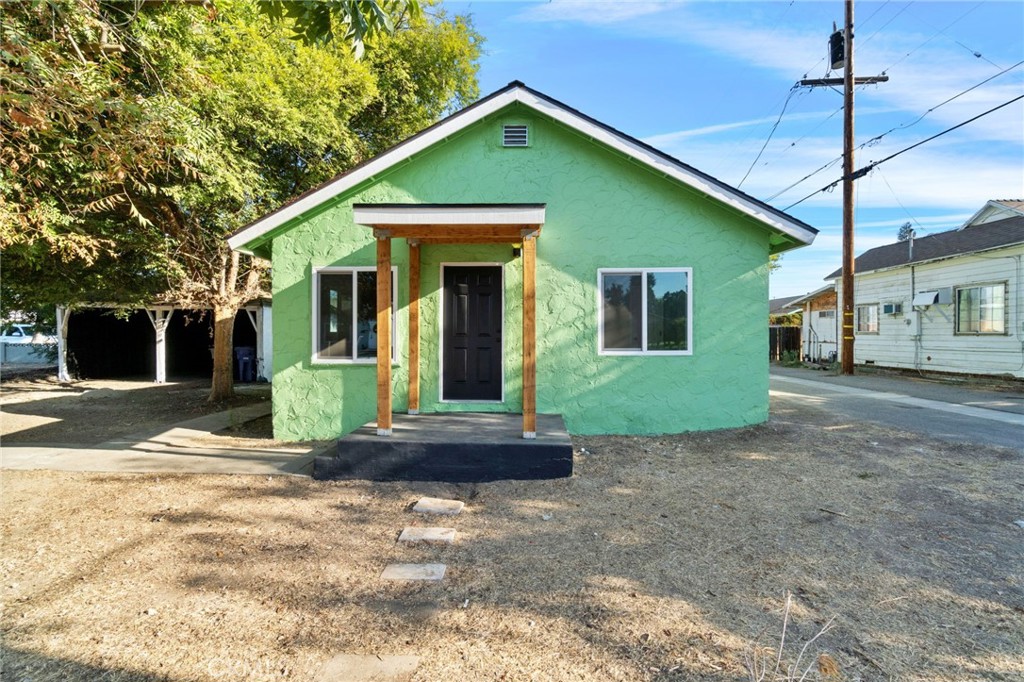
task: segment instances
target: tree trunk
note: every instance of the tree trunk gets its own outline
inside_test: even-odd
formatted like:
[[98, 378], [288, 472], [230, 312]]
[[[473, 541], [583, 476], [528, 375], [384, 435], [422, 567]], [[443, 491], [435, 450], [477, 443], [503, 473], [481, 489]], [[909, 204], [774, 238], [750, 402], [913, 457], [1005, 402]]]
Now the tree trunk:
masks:
[[235, 317], [238, 310], [237, 306], [219, 304], [214, 306], [213, 310], [214, 320], [214, 339], [213, 370], [211, 391], [208, 402], [218, 402], [233, 397], [233, 330]]

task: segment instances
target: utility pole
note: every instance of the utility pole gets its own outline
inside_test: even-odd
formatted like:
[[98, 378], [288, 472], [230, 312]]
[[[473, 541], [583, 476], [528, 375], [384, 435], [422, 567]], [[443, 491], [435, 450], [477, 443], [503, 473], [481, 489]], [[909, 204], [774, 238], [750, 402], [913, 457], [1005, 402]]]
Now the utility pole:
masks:
[[842, 186], [843, 196], [843, 209], [842, 232], [843, 240], [841, 344], [841, 374], [852, 375], [854, 370], [854, 184], [854, 89], [856, 85], [887, 82], [889, 77], [885, 75], [860, 78], [854, 78], [854, 0], [845, 0], [845, 24], [843, 34], [844, 47], [842, 64], [838, 63], [834, 58], [836, 35], [830, 40], [830, 60], [833, 68], [845, 68], [844, 78], [806, 79], [799, 81], [800, 85], [809, 87], [842, 85], [844, 89], [844, 154]]
[[843, 222], [842, 313], [841, 374], [852, 375], [854, 371], [854, 301], [854, 187], [853, 182], [854, 158], [854, 43], [853, 26], [854, 0], [846, 0], [845, 27], [844, 119], [843, 209]]

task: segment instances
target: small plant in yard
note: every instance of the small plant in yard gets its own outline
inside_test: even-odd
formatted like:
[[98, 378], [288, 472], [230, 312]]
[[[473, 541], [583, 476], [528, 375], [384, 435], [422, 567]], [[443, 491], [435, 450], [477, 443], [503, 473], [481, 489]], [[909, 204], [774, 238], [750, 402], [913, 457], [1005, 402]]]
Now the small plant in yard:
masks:
[[829, 654], [823, 652], [814, 657], [810, 651], [811, 661], [801, 668], [812, 644], [832, 628], [835, 618], [830, 618], [814, 637], [805, 643], [793, 663], [788, 665], [783, 661], [790, 612], [792, 605], [792, 596], [787, 591], [780, 642], [777, 649], [753, 645], [746, 655], [745, 666], [748, 674], [747, 679], [751, 682], [803, 682], [807, 680], [838, 680], [840, 676], [839, 666]]
[[798, 367], [803, 365], [799, 352], [790, 350], [783, 353], [779, 362], [784, 366], [791, 367]]

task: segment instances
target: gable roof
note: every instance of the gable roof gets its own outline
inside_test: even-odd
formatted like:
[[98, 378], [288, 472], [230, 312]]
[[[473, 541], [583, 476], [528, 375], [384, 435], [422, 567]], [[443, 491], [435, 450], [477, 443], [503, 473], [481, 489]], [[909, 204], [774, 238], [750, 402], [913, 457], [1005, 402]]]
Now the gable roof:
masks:
[[960, 229], [964, 229], [970, 227], [1017, 215], [1024, 215], [1024, 200], [989, 200], [986, 204], [967, 220]]
[[276, 228], [458, 132], [489, 115], [513, 103], [519, 103], [588, 137], [636, 160], [653, 170], [670, 177], [760, 222], [773, 231], [783, 236], [795, 246], [811, 244], [818, 232], [815, 228], [648, 145], [592, 118], [517, 81], [513, 81], [505, 87], [444, 119], [389, 149], [293, 199], [279, 208], [233, 233], [228, 239], [229, 246], [234, 250], [249, 251], [267, 239]]
[[[909, 240], [870, 249], [855, 259], [854, 270], [856, 274], [945, 259], [1018, 244], [1024, 244], [1024, 214], [1014, 217], [964, 228], [937, 233], [913, 239], [913, 257]], [[841, 276], [841, 267], [823, 279], [829, 280]]]

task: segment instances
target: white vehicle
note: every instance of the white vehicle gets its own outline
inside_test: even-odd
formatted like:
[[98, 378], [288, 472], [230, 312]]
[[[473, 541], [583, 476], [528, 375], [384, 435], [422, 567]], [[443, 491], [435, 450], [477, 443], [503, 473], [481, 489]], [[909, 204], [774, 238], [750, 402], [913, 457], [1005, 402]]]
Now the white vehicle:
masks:
[[47, 335], [37, 332], [33, 332], [34, 325], [25, 323], [11, 323], [4, 326], [2, 335], [0, 335], [0, 342], [13, 345], [38, 344], [54, 344], [57, 342], [55, 336], [51, 335]]

